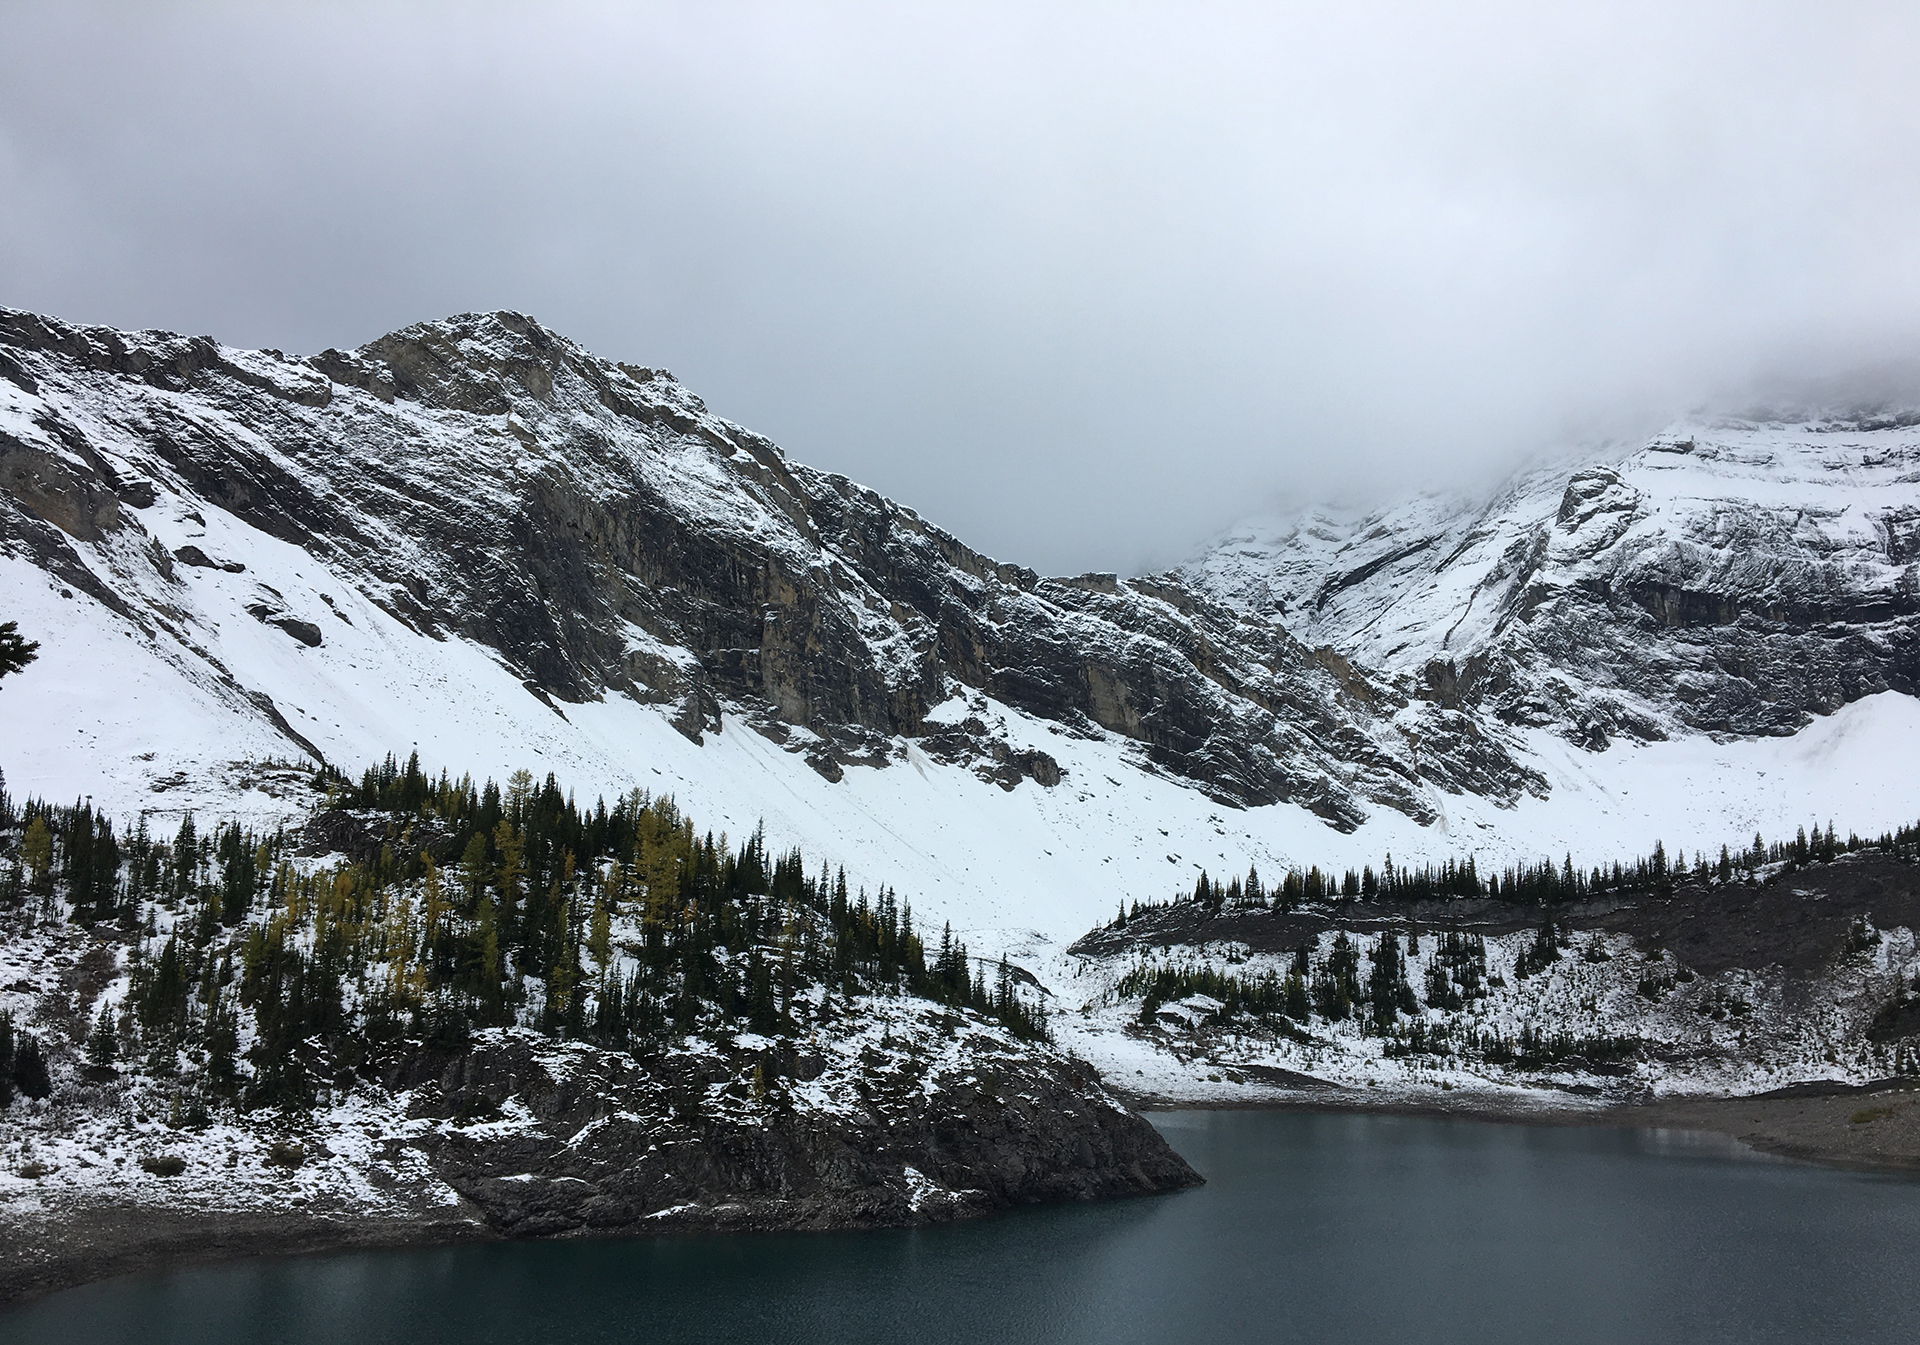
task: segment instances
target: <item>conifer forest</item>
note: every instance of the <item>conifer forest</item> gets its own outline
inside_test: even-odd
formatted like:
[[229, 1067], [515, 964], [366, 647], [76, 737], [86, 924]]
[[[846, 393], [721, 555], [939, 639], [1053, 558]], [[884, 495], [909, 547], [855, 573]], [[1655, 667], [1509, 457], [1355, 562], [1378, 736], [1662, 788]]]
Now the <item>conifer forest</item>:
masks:
[[[517, 1025], [645, 1058], [692, 1034], [742, 1030], [782, 1038], [863, 996], [909, 996], [981, 1012], [1027, 1040], [1049, 1035], [1043, 1006], [1019, 992], [1007, 965], [985, 966], [945, 929], [930, 947], [894, 889], [849, 891], [844, 871], [810, 870], [798, 849], [772, 855], [758, 832], [736, 843], [701, 831], [670, 799], [637, 792], [589, 807], [519, 770], [504, 785], [428, 776], [412, 758], [370, 769], [357, 781], [323, 770], [311, 782], [323, 801], [305, 831], [258, 834], [231, 822], [202, 828], [188, 815], [170, 837], [119, 826], [87, 805], [0, 801], [0, 917], [24, 928], [65, 921], [124, 939], [131, 989], [122, 1002], [101, 1008], [85, 1046], [89, 1069], [103, 1077], [125, 1068], [176, 1081], [186, 1110], [311, 1107], [319, 1090], [372, 1071], [386, 1055], [417, 1048], [456, 1049], [478, 1028]], [[44, 1097], [45, 1071], [34, 1036], [0, 1025], [12, 1087]], [[322, 835], [352, 850], [302, 860]]]

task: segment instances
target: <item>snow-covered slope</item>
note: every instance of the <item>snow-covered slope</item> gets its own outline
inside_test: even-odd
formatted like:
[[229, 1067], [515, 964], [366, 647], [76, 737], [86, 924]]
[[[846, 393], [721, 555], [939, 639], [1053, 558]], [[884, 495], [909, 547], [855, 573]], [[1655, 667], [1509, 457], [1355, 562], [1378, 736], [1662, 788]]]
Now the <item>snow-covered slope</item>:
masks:
[[[1125, 900], [1163, 897], [1197, 872], [1479, 854], [1483, 860], [1702, 846], [1827, 815], [1862, 830], [1911, 820], [1920, 807], [1888, 767], [1920, 751], [1920, 705], [1904, 694], [1839, 695], [1796, 737], [1699, 737], [1626, 661], [1575, 686], [1569, 702], [1613, 696], [1673, 729], [1592, 752], [1493, 694], [1443, 694], [1422, 680], [1434, 650], [1456, 651], [1435, 615], [1501, 605], [1500, 556], [1544, 526], [1553, 542], [1570, 482], [1516, 485], [1506, 514], [1421, 504], [1423, 522], [1324, 523], [1325, 538], [1269, 569], [1261, 602], [1217, 565], [1184, 580], [1046, 579], [984, 557], [872, 491], [793, 463], [659, 372], [601, 361], [527, 319], [500, 313], [419, 325], [353, 352], [294, 359], [157, 333], [125, 334], [0, 312], [0, 611], [43, 645], [40, 661], [0, 686], [0, 763], [15, 794], [92, 795], [116, 816], [290, 812], [300, 780], [262, 763], [318, 757], [353, 771], [391, 751], [482, 776], [530, 764], [583, 794], [670, 790], [701, 818], [846, 863], [855, 881], [894, 883], [925, 921], [948, 918], [980, 952], [1070, 940]], [[1835, 433], [1863, 518], [1905, 500], [1903, 429]], [[1314, 563], [1351, 542], [1391, 556], [1393, 528], [1446, 534], [1408, 560], [1390, 561], [1308, 610]], [[1619, 469], [1641, 503], [1617, 512], [1657, 559], [1663, 463], [1723, 465], [1697, 448]], [[1605, 548], [1584, 560], [1548, 557], [1521, 584], [1548, 594], [1533, 612], [1569, 610]], [[1715, 551], [1683, 531], [1675, 555], [1777, 558], [1784, 534], [1755, 524]], [[1825, 558], [1837, 594], [1880, 593], [1892, 571]], [[1530, 631], [1528, 676], [1575, 677], [1542, 659], [1539, 620], [1512, 619], [1477, 640]], [[1624, 623], [1594, 654], [1642, 656], [1643, 628]], [[1780, 519], [1787, 487], [1767, 487], [1753, 519]], [[1848, 516], [1822, 513], [1822, 538], [1848, 536]]]
[[1406, 677], [1442, 704], [1487, 710], [1508, 723], [1548, 726], [1594, 748], [1622, 734], [1647, 740], [1693, 731], [1746, 734], [1792, 732], [1843, 705], [1886, 689], [1912, 693], [1920, 667], [1920, 574], [1914, 567], [1920, 512], [1920, 416], [1854, 415], [1797, 423], [1720, 420], [1677, 426], [1617, 460], [1576, 462], [1523, 475], [1488, 500], [1423, 497], [1361, 517], [1315, 511], [1297, 520], [1246, 526], [1181, 571], [1183, 581], [1242, 612], [1275, 616], [1308, 643], [1326, 643], [1363, 665]]

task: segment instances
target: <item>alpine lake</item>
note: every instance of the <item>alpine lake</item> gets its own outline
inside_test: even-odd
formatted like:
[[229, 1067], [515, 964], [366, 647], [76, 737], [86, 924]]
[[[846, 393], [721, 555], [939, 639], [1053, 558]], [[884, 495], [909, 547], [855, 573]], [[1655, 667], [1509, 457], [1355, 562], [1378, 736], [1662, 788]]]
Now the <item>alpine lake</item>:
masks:
[[108, 1280], [0, 1313], [0, 1339], [11, 1345], [235, 1345], [655, 1342], [969, 1342], [1416, 1342], [1920, 1341], [1920, 1182], [1768, 1159], [1718, 1137], [1659, 1131], [1250, 1110], [1157, 1112], [1152, 1119], [1209, 1183], [1177, 1195], [1018, 1211], [1000, 1217], [907, 1231], [508, 1243], [253, 1261]]

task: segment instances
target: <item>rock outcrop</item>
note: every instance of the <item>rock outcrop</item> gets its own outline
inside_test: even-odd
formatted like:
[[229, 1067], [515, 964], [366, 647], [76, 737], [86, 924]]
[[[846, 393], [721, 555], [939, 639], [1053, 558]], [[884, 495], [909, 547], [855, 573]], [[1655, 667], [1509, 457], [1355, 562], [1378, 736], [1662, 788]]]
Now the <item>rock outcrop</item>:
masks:
[[[847, 1000], [833, 1030], [786, 1041], [733, 1033], [695, 1037], [645, 1058], [519, 1029], [490, 1029], [456, 1050], [408, 1048], [337, 1080], [311, 1113], [254, 1112], [183, 1118], [170, 1080], [83, 1067], [84, 1014], [60, 1022], [52, 994], [35, 1020], [52, 1052], [53, 1093], [43, 1102], [17, 1098], [0, 1115], [0, 1303], [120, 1271], [282, 1251], [417, 1244], [501, 1237], [630, 1236], [692, 1231], [899, 1227], [968, 1217], [1022, 1205], [1159, 1193], [1199, 1184], [1200, 1179], [1149, 1123], [1115, 1099], [1090, 1067], [1046, 1045], [1021, 1041], [979, 1015], [901, 996]], [[62, 986], [73, 978], [63, 959], [105, 947], [73, 928], [21, 941], [14, 968]]]
[[[679, 1053], [643, 1065], [610, 1053], [553, 1051], [526, 1037], [489, 1042], [455, 1058], [410, 1060], [405, 1067], [410, 1115], [446, 1120], [525, 1115], [528, 1124], [447, 1126], [426, 1130], [416, 1142], [437, 1177], [480, 1211], [491, 1229], [514, 1236], [579, 1232], [628, 1233], [699, 1227], [822, 1228], [905, 1225], [1027, 1204], [1154, 1193], [1196, 1184], [1199, 1179], [1149, 1124], [1106, 1097], [1091, 1070], [1048, 1051], [1025, 1048], [960, 1015], [905, 1016], [891, 1025], [886, 1048], [869, 1041], [840, 1058], [793, 1048]], [[932, 1047], [939, 1032], [961, 1039], [957, 1053]]]

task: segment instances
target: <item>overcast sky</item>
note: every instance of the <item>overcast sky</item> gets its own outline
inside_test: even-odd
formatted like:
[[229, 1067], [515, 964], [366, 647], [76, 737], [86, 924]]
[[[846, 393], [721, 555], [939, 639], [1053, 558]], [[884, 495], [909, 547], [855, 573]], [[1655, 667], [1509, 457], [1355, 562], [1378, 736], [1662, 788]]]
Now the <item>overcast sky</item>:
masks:
[[1911, 368], [1920, 337], [1920, 5], [1808, 4], [1043, 5], [108, 5], [0, 3], [0, 301], [85, 321], [172, 328], [296, 353], [357, 344], [406, 323], [468, 309], [520, 309], [610, 357], [670, 368], [721, 413], [772, 436], [797, 458], [879, 487], [988, 552], [1051, 572], [1159, 567], [1245, 514], [1321, 499], [1363, 503], [1427, 485], [1479, 486], [1523, 456], [1578, 437], [1640, 434], [1701, 401], [1849, 370]]

